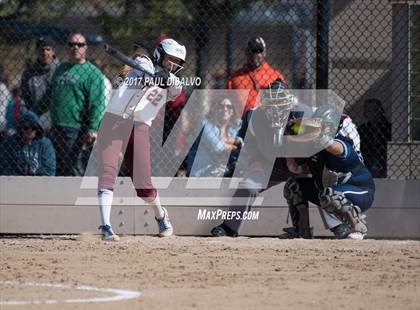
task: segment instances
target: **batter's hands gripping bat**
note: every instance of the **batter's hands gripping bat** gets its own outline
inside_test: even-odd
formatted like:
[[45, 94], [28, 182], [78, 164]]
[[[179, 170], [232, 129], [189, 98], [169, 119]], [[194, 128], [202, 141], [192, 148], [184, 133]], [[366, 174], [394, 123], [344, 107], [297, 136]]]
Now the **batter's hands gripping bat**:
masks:
[[153, 77], [155, 76], [154, 72], [151, 72], [147, 70], [142, 67], [132, 59], [117, 49], [113, 47], [108, 44], [104, 44], [103, 48], [105, 52], [127, 65], [134, 69], [138, 70], [147, 74]]

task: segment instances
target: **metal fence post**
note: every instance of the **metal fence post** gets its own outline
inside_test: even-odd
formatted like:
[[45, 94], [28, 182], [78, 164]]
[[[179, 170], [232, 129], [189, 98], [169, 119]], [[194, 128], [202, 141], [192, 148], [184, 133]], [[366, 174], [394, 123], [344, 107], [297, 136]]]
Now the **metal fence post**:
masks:
[[316, 89], [328, 89], [328, 79], [329, 57], [329, 34], [330, 12], [330, 0], [317, 0], [317, 28], [316, 61]]
[[[200, 0], [198, 4], [198, 9], [197, 20], [198, 18], [197, 30], [195, 34], [196, 52], [196, 76], [201, 78], [204, 82], [205, 78], [205, 74], [206, 70], [205, 65], [207, 62], [207, 46], [209, 39], [209, 26], [208, 22], [209, 8], [209, 0]], [[203, 85], [200, 85], [199, 88], [203, 88]]]

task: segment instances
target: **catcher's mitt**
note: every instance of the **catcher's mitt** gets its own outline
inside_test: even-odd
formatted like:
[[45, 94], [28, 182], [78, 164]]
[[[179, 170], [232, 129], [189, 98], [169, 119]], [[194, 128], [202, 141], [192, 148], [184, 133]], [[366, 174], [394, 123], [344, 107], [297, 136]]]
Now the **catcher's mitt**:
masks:
[[321, 121], [317, 119], [309, 118], [300, 118], [294, 119], [289, 121], [286, 132], [287, 137], [290, 141], [299, 142], [304, 142], [315, 141], [319, 139], [322, 133], [322, 129], [323, 127]]

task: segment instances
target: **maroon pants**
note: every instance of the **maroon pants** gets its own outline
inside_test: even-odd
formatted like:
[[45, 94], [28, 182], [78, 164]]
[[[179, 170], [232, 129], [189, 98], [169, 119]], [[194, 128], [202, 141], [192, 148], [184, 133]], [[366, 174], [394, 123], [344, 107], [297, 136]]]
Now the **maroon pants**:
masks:
[[121, 151], [124, 155], [124, 162], [128, 169], [138, 196], [148, 202], [153, 201], [158, 194], [151, 181], [150, 143], [149, 140], [149, 126], [143, 123], [132, 122], [133, 120], [123, 118], [117, 115], [106, 113], [101, 123], [98, 135], [97, 145], [98, 163], [98, 188], [103, 188], [113, 190], [118, 174], [120, 166], [119, 158]]

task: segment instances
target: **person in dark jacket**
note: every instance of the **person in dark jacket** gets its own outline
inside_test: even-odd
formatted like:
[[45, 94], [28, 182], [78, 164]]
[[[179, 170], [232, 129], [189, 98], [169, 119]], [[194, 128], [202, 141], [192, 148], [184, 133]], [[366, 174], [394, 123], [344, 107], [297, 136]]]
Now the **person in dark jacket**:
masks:
[[44, 131], [36, 114], [32, 112], [26, 112], [20, 119], [17, 133], [7, 138], [0, 145], [0, 175], [11, 175], [54, 176], [56, 168], [56, 160], [55, 151], [53, 146], [51, 140], [44, 136]]
[[386, 178], [387, 174], [387, 144], [392, 138], [391, 132], [392, 126], [388, 121], [383, 107], [381, 101], [374, 98], [366, 100], [363, 108], [364, 116], [368, 120], [357, 128], [360, 133], [361, 143], [361, 150], [364, 160], [365, 165], [369, 168], [374, 178]]
[[51, 137], [57, 154], [57, 176], [80, 176], [84, 174], [87, 162], [80, 159], [88, 156], [80, 154], [86, 148], [91, 149], [97, 137], [97, 131], [104, 112], [105, 104], [105, 95], [104, 76], [100, 70], [86, 58], [88, 48], [87, 41], [83, 34], [77, 31], [69, 34], [66, 41], [67, 47], [68, 61], [58, 66], [43, 97], [32, 106], [31, 110], [40, 116], [49, 110], [51, 117]]
[[37, 39], [36, 47], [37, 57], [36, 61], [29, 65], [22, 75], [21, 88], [21, 96], [28, 108], [29, 109], [42, 98], [51, 83], [52, 77], [56, 69], [60, 63], [55, 54], [54, 41], [47, 37], [41, 37]]

